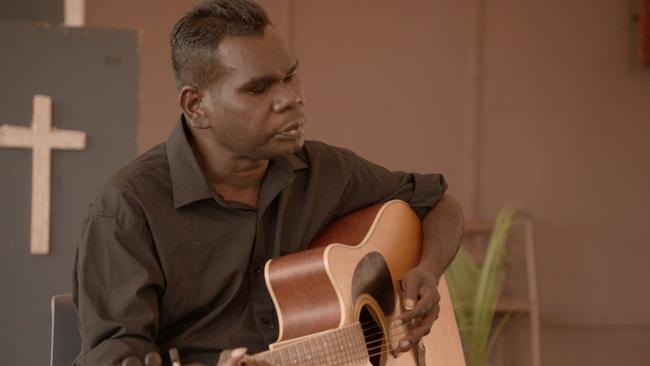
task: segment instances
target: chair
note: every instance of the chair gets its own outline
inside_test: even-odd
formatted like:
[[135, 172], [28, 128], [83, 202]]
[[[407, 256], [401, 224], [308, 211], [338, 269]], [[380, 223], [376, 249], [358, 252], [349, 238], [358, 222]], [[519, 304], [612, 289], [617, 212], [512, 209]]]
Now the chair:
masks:
[[71, 366], [81, 349], [81, 343], [78, 326], [78, 318], [73, 303], [71, 294], [61, 294], [59, 295], [54, 295], [51, 300], [52, 327], [51, 348], [51, 362], [50, 366]]

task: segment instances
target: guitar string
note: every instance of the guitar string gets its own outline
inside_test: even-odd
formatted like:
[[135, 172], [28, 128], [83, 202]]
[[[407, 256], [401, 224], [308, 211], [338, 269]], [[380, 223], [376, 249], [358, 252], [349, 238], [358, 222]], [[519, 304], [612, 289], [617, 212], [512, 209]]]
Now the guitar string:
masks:
[[387, 350], [388, 351], [382, 351], [371, 354], [370, 353], [368, 357], [372, 357], [384, 354], [389, 354], [392, 352]]
[[[374, 343], [388, 341], [390, 342], [396, 338], [408, 333], [401, 328], [399, 332], [392, 332], [389, 335], [379, 338], [373, 340], [368, 342], [365, 342], [366, 348], [369, 351], [379, 348], [383, 347], [382, 345], [369, 347]], [[379, 325], [375, 324], [375, 326], [362, 329], [365, 331], [369, 330], [378, 329], [379, 331], [373, 333], [367, 334], [364, 333], [364, 341], [366, 337], [373, 337], [379, 335], [385, 334], [385, 332]], [[303, 360], [300, 357], [299, 360]]]
[[[361, 325], [363, 330], [365, 331], [367, 329], [371, 329], [374, 327], [380, 326], [381, 325], [377, 322], [373, 320], [371, 320], [361, 323], [362, 322], [354, 323], [352, 324], [359, 324]], [[391, 322], [390, 327], [395, 328], [402, 327], [403, 325], [404, 324], [396, 326], [392, 324]], [[363, 328], [368, 325], [370, 324], [374, 326], [367, 328]]]
[[[388, 341], [388, 342], [392, 342], [393, 341], [395, 337], [400, 336], [407, 333], [403, 333], [401, 334], [389, 335], [389, 336], [378, 338], [372, 341], [368, 342], [366, 342], [366, 346], [369, 346], [374, 343]], [[372, 347], [370, 348], [367, 349], [369, 350], [373, 349]], [[375, 348], [378, 346], [372, 346]]]
[[[368, 357], [372, 357], [383, 354], [388, 354], [392, 352], [389, 350], [384, 350], [377, 352], [374, 353], [370, 352], [379, 349], [384, 349], [385, 347], [383, 343], [379, 345], [367, 348], [368, 352]], [[367, 342], [366, 345], [368, 345], [372, 343], [387, 341], [388, 340], [387, 336], [370, 342]]]
[[[364, 332], [364, 336], [369, 337], [373, 337], [377, 335], [381, 335], [386, 333], [384, 332], [386, 331], [380, 330], [374, 333], [368, 334], [366, 334]], [[407, 332], [403, 331], [399, 331], [397, 332], [390, 332], [392, 333], [388, 336], [395, 337], [407, 334]]]
[[[387, 331], [379, 325], [375, 324], [375, 325], [365, 328], [361, 328], [364, 333], [364, 334], [369, 331], [379, 330], [378, 332], [369, 334], [366, 334], [367, 337], [373, 336], [379, 334], [385, 333]], [[391, 334], [406, 334], [407, 332], [408, 331], [404, 331], [403, 327], [401, 325], [399, 326], [395, 326], [391, 328], [387, 329], [389, 330]], [[393, 333], [393, 330], [397, 330], [401, 332], [395, 332]]]
[[[385, 348], [384, 344], [380, 344], [375, 346], [369, 347], [371, 344], [379, 342], [390, 341], [389, 337], [399, 336], [407, 333], [405, 332], [401, 333], [397, 333], [393, 335], [386, 337], [379, 338], [369, 342], [365, 342], [367, 353], [368, 351], [368, 357], [372, 357], [377, 355], [386, 354], [392, 352], [389, 350], [372, 353], [376, 350]], [[322, 358], [321, 356], [328, 353], [324, 352], [320, 352], [312, 353], [303, 357], [302, 353], [297, 352], [299, 357], [293, 358], [287, 355], [291, 362], [298, 362], [302, 363], [305, 361], [311, 361], [316, 355], [316, 358]], [[384, 333], [383, 331], [373, 334], [375, 335]], [[348, 356], [355, 357], [353, 354], [348, 354]], [[348, 351], [351, 349], [347, 348], [346, 350]], [[336, 363], [332, 365], [340, 365]]]
[[[389, 330], [391, 330], [390, 335], [383, 337], [367, 342], [365, 342], [366, 348], [370, 357], [384, 353], [390, 353], [390, 351], [384, 351], [377, 353], [369, 353], [377, 349], [383, 348], [382, 344], [376, 346], [370, 347], [370, 345], [378, 342], [389, 341], [389, 337], [394, 338], [408, 333], [403, 329], [402, 325], [395, 326], [391, 323]], [[377, 335], [386, 334], [385, 330], [374, 320], [370, 320], [365, 322], [359, 322], [352, 325], [358, 324], [362, 326], [362, 330], [364, 333], [364, 341], [366, 337], [372, 337]], [[309, 355], [304, 358], [299, 356], [296, 361], [301, 361], [309, 360]], [[379, 331], [373, 333], [367, 334], [366, 333], [371, 330], [375, 330], [375, 329]], [[401, 331], [396, 332], [392, 332], [393, 329], [397, 329]], [[371, 327], [363, 327], [363, 326], [371, 324]], [[315, 353], [320, 356], [319, 352]]]
[[[378, 322], [374, 320], [367, 320], [369, 321], [353, 323], [352, 325], [359, 324], [363, 325], [362, 326], [362, 327], [367, 325], [370, 324], [378, 324]], [[391, 325], [392, 327], [392, 322]]]
[[[296, 358], [292, 358], [288, 356], [290, 362], [296, 364], [294, 363], [302, 364], [306, 361], [310, 362], [313, 360], [320, 362], [320, 360], [327, 361], [329, 362], [325, 364], [329, 366], [332, 365], [337, 366], [342, 365], [346, 365], [347, 363], [357, 359], [364, 360], [366, 356], [364, 354], [361, 358], [352, 354], [347, 355], [353, 358], [353, 360], [344, 360], [340, 363], [331, 363], [331, 358], [321, 357], [328, 354], [324, 352], [316, 352], [313, 358], [314, 354], [309, 355], [306, 357], [301, 357], [300, 355]], [[367, 348], [368, 354], [368, 358], [385, 354], [391, 354], [391, 350], [383, 350], [385, 347], [382, 345]], [[381, 351], [372, 353], [373, 351], [378, 349], [382, 349]], [[265, 361], [273, 362], [273, 359], [266, 359]], [[321, 365], [324, 363], [318, 363], [315, 365]]]
[[[369, 353], [369, 357], [371, 357], [383, 354], [388, 354], [392, 352], [389, 350], [385, 350], [387, 351], [382, 351], [374, 353]], [[382, 345], [371, 348], [371, 349], [384, 348], [381, 346]]]
[[[369, 337], [386, 332], [385, 331], [380, 325], [373, 321], [366, 321], [368, 322], [360, 323], [355, 323], [351, 325], [360, 324], [366, 324], [364, 325], [372, 324], [372, 326], [364, 328], [362, 326], [362, 332], [363, 330], [364, 334], [369, 331], [379, 330], [381, 330], [375, 333], [367, 334], [365, 335]], [[401, 325], [397, 326], [393, 326], [391, 323], [391, 328], [387, 329], [387, 330], [391, 331], [391, 334], [402, 335], [402, 334], [406, 334], [408, 332], [399, 332], [392, 333], [392, 330], [396, 329], [403, 330]]]

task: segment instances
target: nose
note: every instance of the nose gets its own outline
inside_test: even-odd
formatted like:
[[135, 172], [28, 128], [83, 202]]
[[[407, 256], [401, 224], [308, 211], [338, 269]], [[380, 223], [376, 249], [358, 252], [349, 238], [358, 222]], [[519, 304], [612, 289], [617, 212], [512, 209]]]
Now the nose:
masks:
[[299, 86], [287, 84], [282, 84], [278, 89], [277, 93], [274, 97], [273, 104], [273, 111], [277, 113], [281, 113], [287, 110], [291, 110], [303, 105], [303, 93], [302, 86]]

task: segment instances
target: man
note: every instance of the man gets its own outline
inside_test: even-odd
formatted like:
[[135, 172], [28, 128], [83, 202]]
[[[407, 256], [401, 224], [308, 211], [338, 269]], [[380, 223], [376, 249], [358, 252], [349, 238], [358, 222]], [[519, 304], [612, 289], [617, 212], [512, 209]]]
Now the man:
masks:
[[446, 185], [442, 176], [390, 172], [347, 151], [303, 138], [305, 97], [298, 73], [299, 61], [293, 57], [261, 8], [249, 0], [217, 0], [200, 4], [178, 22], [171, 33], [172, 60], [183, 114], [168, 141], [141, 155], [112, 178], [92, 206], [82, 228], [75, 273], [74, 296], [79, 311], [82, 349], [77, 365], [119, 364], [124, 357], [179, 348], [183, 361], [214, 365], [236, 365], [247, 351], [251, 354], [266, 349], [277, 337], [277, 318], [260, 269], [268, 259], [302, 250], [331, 220], [366, 206], [396, 198], [406, 200], [423, 219], [424, 248], [421, 262], [405, 277], [403, 300], [406, 310], [401, 320], [413, 327], [401, 340], [395, 354], [408, 350], [429, 330], [438, 313], [437, 281], [459, 247], [463, 216], [454, 200], [444, 193]]

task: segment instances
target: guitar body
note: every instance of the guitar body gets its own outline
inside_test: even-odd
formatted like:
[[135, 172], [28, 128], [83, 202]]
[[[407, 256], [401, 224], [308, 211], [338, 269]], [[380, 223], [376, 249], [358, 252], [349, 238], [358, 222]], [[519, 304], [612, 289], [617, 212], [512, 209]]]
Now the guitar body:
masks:
[[[407, 204], [401, 201], [391, 201], [385, 204], [369, 207], [335, 221], [314, 241], [309, 250], [268, 261], [265, 270], [267, 286], [274, 302], [279, 320], [279, 338], [271, 347], [272, 351], [293, 348], [288, 354], [305, 353], [299, 362], [288, 360], [287, 364], [327, 365], [331, 364], [459, 366], [465, 365], [460, 338], [444, 278], [440, 282], [440, 315], [429, 334], [422, 339], [424, 350], [407, 352], [395, 358], [389, 353], [406, 331], [405, 327], [391, 328], [392, 321], [402, 312], [399, 296], [401, 278], [419, 262], [421, 247], [421, 225], [419, 219]], [[344, 357], [335, 358], [338, 353], [351, 355]]]

